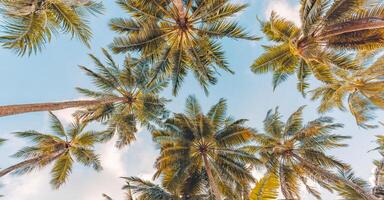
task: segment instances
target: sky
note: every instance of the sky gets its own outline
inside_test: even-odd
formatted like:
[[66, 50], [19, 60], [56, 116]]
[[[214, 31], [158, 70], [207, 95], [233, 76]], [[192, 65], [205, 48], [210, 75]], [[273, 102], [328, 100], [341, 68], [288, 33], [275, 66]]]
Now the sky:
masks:
[[[19, 57], [9, 50], [0, 48], [0, 82], [0, 105], [72, 100], [85, 98], [76, 92], [75, 87], [81, 87], [92, 88], [91, 80], [76, 66], [83, 65], [93, 68], [87, 54], [91, 53], [101, 55], [100, 48], [108, 46], [116, 34], [110, 31], [107, 24], [112, 17], [127, 16], [113, 1], [105, 1], [106, 9], [105, 16], [91, 17], [90, 22], [94, 34], [90, 50], [76, 40], [71, 40], [69, 36], [59, 35], [53, 39], [41, 53], [27, 57]], [[192, 76], [185, 80], [180, 93], [177, 97], [173, 97], [169, 89], [162, 94], [172, 100], [167, 107], [173, 112], [182, 112], [184, 108], [184, 101], [188, 95], [195, 95], [206, 111], [221, 98], [227, 99], [228, 105], [228, 112], [237, 119], [242, 118], [249, 119], [248, 125], [262, 131], [262, 122], [268, 110], [277, 106], [285, 119], [300, 106], [307, 105], [303, 115], [307, 121], [312, 120], [320, 116], [316, 111], [317, 103], [304, 98], [296, 91], [296, 81], [294, 76], [273, 91], [271, 83], [271, 74], [256, 75], [251, 72], [249, 67], [257, 56], [262, 53], [261, 45], [269, 43], [265, 40], [254, 42], [227, 39], [223, 41], [227, 58], [236, 75], [221, 72], [217, 85], [209, 87], [210, 93], [207, 97]], [[0, 182], [3, 186], [0, 190], [0, 194], [7, 195], [2, 199], [9, 200], [93, 200], [102, 199], [101, 194], [106, 193], [118, 200], [123, 200], [124, 193], [121, 189], [123, 182], [119, 177], [124, 176], [137, 176], [150, 180], [154, 171], [153, 164], [158, 153], [148, 131], [141, 129], [137, 136], [138, 140], [123, 150], [114, 149], [113, 141], [97, 146], [97, 151], [101, 156], [102, 163], [104, 170], [98, 173], [88, 168], [76, 164], [67, 183], [59, 190], [53, 190], [49, 183], [51, 165], [40, 171], [21, 176], [7, 175]], [[326, 114], [335, 118], [337, 122], [345, 124], [344, 129], [340, 129], [334, 132], [353, 137], [347, 141], [348, 147], [328, 152], [352, 165], [357, 175], [367, 180], [371, 179], [373, 167], [372, 160], [380, 158], [377, 152], [368, 152], [375, 147], [375, 136], [382, 133], [383, 129], [364, 130], [356, 125], [352, 116], [346, 112], [335, 110]], [[43, 112], [26, 114], [0, 118], [0, 137], [10, 139], [7, 143], [0, 147], [0, 167], [4, 168], [20, 161], [9, 156], [28, 143], [14, 138], [9, 134], [16, 131], [35, 130], [43, 132], [49, 132], [48, 115]], [[272, 10], [300, 25], [298, 0], [236, 0], [250, 4], [249, 8], [235, 18], [251, 33], [262, 36], [257, 18], [262, 19], [268, 18]], [[76, 109], [69, 109], [55, 112], [62, 121], [67, 124], [71, 122], [71, 113]], [[338, 199], [334, 194], [321, 190], [323, 199], [329, 200]], [[314, 199], [303, 192], [303, 199], [310, 200]], [[380, 120], [384, 117], [384, 113], [377, 113]], [[121, 61], [122, 56], [116, 56], [117, 60]], [[89, 128], [101, 128], [96, 125]]]

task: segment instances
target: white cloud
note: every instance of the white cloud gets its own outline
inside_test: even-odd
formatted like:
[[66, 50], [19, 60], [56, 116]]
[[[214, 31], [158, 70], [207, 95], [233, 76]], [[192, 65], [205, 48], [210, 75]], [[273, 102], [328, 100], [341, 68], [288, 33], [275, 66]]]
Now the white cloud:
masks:
[[287, 0], [269, 0], [265, 13], [265, 17], [268, 18], [269, 18], [273, 10], [274, 11], [279, 14], [278, 15], [287, 19], [293, 22], [297, 25], [300, 25], [301, 23], [299, 11], [300, 9], [300, 5], [298, 4], [292, 4]]

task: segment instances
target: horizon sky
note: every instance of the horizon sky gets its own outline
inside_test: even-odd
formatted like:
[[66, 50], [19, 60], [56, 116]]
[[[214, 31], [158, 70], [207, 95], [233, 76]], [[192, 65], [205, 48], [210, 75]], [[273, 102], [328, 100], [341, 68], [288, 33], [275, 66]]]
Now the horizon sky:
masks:
[[[114, 17], [129, 17], [112, 1], [105, 1], [106, 10], [104, 15], [89, 18], [94, 35], [89, 49], [77, 40], [61, 34], [53, 38], [43, 51], [31, 56], [20, 57], [9, 50], [0, 47], [0, 57], [4, 58], [0, 66], [1, 81], [0, 90], [0, 105], [63, 101], [85, 98], [76, 92], [75, 87], [94, 88], [91, 81], [77, 66], [82, 65], [95, 69], [87, 54], [92, 53], [101, 58], [101, 48], [108, 46], [117, 34], [111, 31], [108, 26], [109, 20]], [[269, 43], [264, 39], [256, 42], [226, 39], [222, 41], [226, 55], [231, 67], [235, 71], [234, 75], [221, 71], [216, 85], [209, 87], [208, 97], [192, 76], [188, 76], [183, 83], [178, 96], [173, 97], [169, 88], [161, 94], [165, 97], [172, 100], [167, 107], [172, 112], [183, 112], [186, 96], [196, 95], [205, 112], [221, 98], [227, 99], [228, 113], [238, 119], [249, 119], [248, 126], [253, 127], [262, 132], [262, 122], [268, 110], [278, 106], [284, 120], [300, 106], [307, 105], [304, 111], [305, 123], [320, 116], [316, 110], [319, 103], [310, 101], [309, 97], [303, 98], [296, 88], [296, 77], [292, 77], [273, 91], [272, 84], [272, 74], [254, 75], [249, 68], [253, 62], [262, 52], [262, 45]], [[91, 169], [75, 164], [72, 172], [66, 184], [58, 190], [54, 190], [49, 184], [51, 166], [35, 172], [21, 176], [8, 175], [0, 180], [0, 194], [5, 195], [4, 200], [102, 200], [102, 193], [108, 194], [115, 200], [123, 200], [124, 192], [121, 188], [125, 182], [118, 177], [127, 176], [137, 176], [150, 180], [155, 170], [153, 167], [158, 151], [147, 130], [141, 129], [137, 135], [137, 141], [122, 150], [115, 149], [112, 141], [95, 147], [101, 158], [104, 170], [98, 173]], [[342, 123], [346, 126], [333, 132], [353, 137], [345, 142], [350, 146], [327, 152], [351, 165], [356, 175], [368, 181], [372, 179], [373, 161], [380, 158], [378, 153], [371, 150], [376, 147], [375, 136], [383, 133], [383, 127], [367, 130], [358, 127], [353, 117], [347, 112], [334, 110], [323, 115], [334, 117], [336, 122]], [[5, 168], [21, 161], [8, 157], [24, 146], [29, 145], [27, 141], [14, 138], [10, 133], [18, 131], [33, 130], [49, 133], [48, 112], [39, 112], [0, 118], [0, 137], [9, 140], [0, 147], [0, 168]], [[248, 3], [249, 7], [235, 18], [251, 33], [263, 37], [258, 19], [267, 19], [274, 10], [281, 16], [300, 24], [299, 9], [299, 0], [233, 0]], [[72, 121], [71, 115], [76, 109], [68, 109], [54, 112], [66, 125]], [[336, 195], [321, 189], [323, 199], [328, 200], [339, 199]], [[303, 191], [303, 199], [308, 200], [316, 199]], [[118, 64], [122, 62], [124, 55], [114, 55]], [[376, 114], [379, 120], [383, 119], [384, 113], [377, 110]], [[92, 124], [88, 129], [101, 129], [100, 125]], [[312, 80], [312, 88], [318, 83]]]

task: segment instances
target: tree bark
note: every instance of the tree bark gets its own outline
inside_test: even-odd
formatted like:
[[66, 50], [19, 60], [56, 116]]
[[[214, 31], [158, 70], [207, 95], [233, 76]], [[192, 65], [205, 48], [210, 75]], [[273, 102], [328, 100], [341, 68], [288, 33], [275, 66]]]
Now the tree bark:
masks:
[[309, 169], [314, 173], [319, 175], [324, 178], [335, 182], [339, 182], [344, 184], [346, 185], [360, 194], [361, 194], [364, 199], [369, 200], [380, 200], [374, 196], [364, 189], [358, 185], [350, 181], [340, 177], [336, 175], [331, 172], [316, 166], [309, 161], [306, 160], [296, 154], [293, 154], [293, 157], [297, 159], [303, 166]]
[[285, 177], [283, 166], [280, 166], [279, 169], [279, 175], [281, 190], [285, 199], [290, 200], [294, 200], [294, 199], [290, 191], [288, 190]]
[[38, 162], [40, 158], [35, 158], [27, 160], [26, 160], [14, 165], [0, 171], [0, 177], [2, 177], [18, 169], [33, 163]]
[[179, 22], [182, 27], [186, 26], [186, 15], [184, 5], [182, 1], [183, 0], [172, 0], [174, 5], [175, 5], [178, 11], [179, 19], [180, 22]]
[[380, 29], [384, 28], [384, 18], [370, 17], [366, 17], [368, 18], [359, 19], [340, 23], [326, 27], [326, 30], [320, 34], [319, 39], [325, 39], [330, 37], [348, 33], [366, 30]]
[[117, 97], [115, 98], [106, 99], [98, 100], [84, 100], [74, 101], [58, 102], [42, 103], [30, 104], [10, 105], [4, 106], [0, 106], [0, 117], [25, 113], [34, 112], [46, 111], [63, 110], [61, 109], [80, 107], [111, 103], [127, 100], [123, 97]]
[[53, 160], [54, 160], [59, 157], [64, 153], [66, 152], [66, 150], [62, 150], [49, 156], [39, 156], [39, 157], [26, 160], [14, 165], [0, 171], [0, 177], [1, 177], [10, 173], [16, 170], [26, 166], [34, 163], [39, 162], [45, 159], [45, 160], [49, 162]]
[[216, 200], [222, 200], [221, 195], [221, 194], [215, 181], [213, 176], [209, 162], [206, 154], [203, 154], [203, 159], [205, 167], [205, 169], [207, 173], [211, 190], [214, 195]]

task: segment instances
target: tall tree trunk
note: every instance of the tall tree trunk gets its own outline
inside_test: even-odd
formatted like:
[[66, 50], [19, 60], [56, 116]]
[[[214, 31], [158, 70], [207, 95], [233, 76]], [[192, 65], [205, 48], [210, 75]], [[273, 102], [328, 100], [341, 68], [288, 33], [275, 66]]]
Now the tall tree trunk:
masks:
[[178, 11], [179, 18], [180, 22], [180, 25], [185, 26], [186, 26], [186, 15], [184, 5], [182, 1], [184, 0], [172, 0], [174, 5], [175, 5]]
[[25, 167], [25, 166], [39, 162], [43, 160], [47, 161], [48, 164], [51, 161], [56, 159], [64, 153], [66, 152], [66, 148], [62, 150], [49, 156], [40, 156], [36, 158], [29, 159], [16, 164], [0, 171], [0, 177], [1, 177], [10, 173], [18, 169]]
[[344, 34], [354, 32], [366, 30], [380, 29], [384, 29], [384, 18], [370, 17], [369, 17], [361, 19], [353, 20], [336, 24], [326, 27], [326, 30], [320, 34], [319, 39], [325, 39], [330, 37]]
[[297, 159], [303, 166], [309, 169], [314, 173], [324, 178], [335, 182], [339, 182], [344, 184], [357, 192], [362, 195], [363, 198], [367, 200], [380, 200], [374, 196], [364, 189], [358, 185], [352, 182], [334, 174], [331, 172], [316, 166], [309, 161], [306, 160], [296, 154], [293, 154], [293, 157]]
[[207, 173], [211, 190], [214, 195], [216, 200], [222, 200], [221, 195], [221, 194], [216, 183], [214, 179], [210, 165], [206, 154], [203, 154], [203, 159], [205, 167], [205, 169]]
[[35, 158], [27, 160], [26, 160], [14, 165], [0, 171], [0, 177], [2, 177], [18, 169], [34, 163], [39, 161], [40, 158]]
[[12, 105], [4, 106], [0, 106], [0, 117], [25, 113], [34, 112], [46, 111], [63, 110], [61, 109], [80, 107], [111, 103], [127, 100], [123, 97], [117, 97], [115, 98], [106, 99], [98, 100], [82, 100], [76, 101], [56, 102], [44, 103], [28, 104]]
[[282, 164], [281, 166], [280, 164], [279, 169], [279, 175], [281, 190], [285, 199], [289, 200], [293, 200], [294, 199], [292, 194], [287, 187], [287, 184], [284, 171]]

